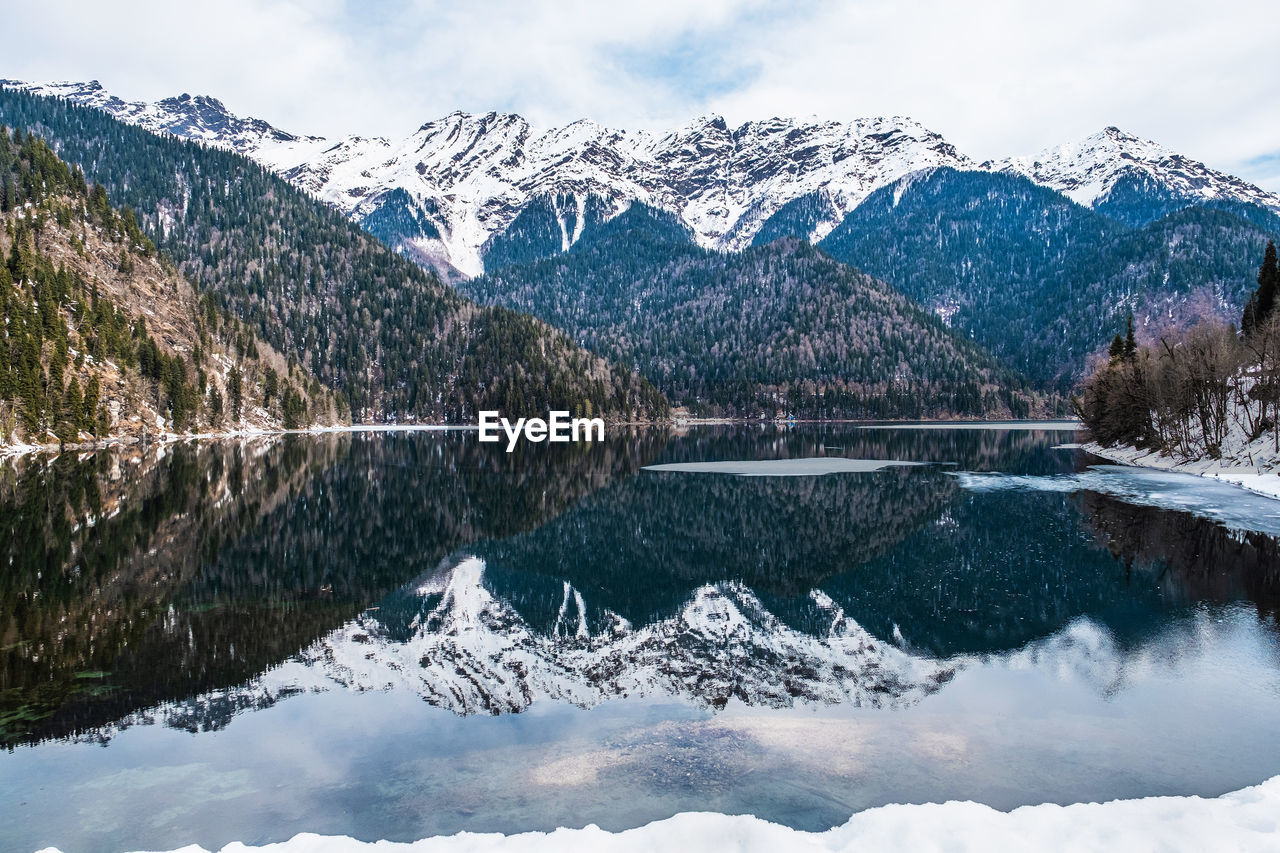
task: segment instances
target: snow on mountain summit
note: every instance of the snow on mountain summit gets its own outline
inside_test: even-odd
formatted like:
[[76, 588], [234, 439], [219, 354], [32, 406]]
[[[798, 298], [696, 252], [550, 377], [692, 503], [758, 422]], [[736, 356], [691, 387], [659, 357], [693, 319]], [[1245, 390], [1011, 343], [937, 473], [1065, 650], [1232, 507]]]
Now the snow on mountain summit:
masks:
[[1127, 175], [1151, 180], [1173, 195], [1191, 200], [1231, 200], [1257, 204], [1280, 212], [1280, 199], [1243, 180], [1215, 170], [1155, 142], [1132, 135], [1112, 126], [1079, 141], [1051, 148], [1029, 157], [1019, 157], [983, 164], [983, 168], [1023, 175], [1040, 184], [1061, 192], [1081, 204], [1092, 207], [1104, 200], [1121, 178]]
[[359, 218], [368, 214], [367, 201], [393, 189], [401, 189], [430, 216], [437, 240], [452, 263], [471, 275], [483, 271], [483, 252], [492, 238], [507, 228], [532, 199], [571, 195], [579, 211], [592, 195], [616, 214], [637, 201], [678, 214], [703, 247], [734, 251], [747, 247], [762, 222], [793, 198], [828, 189], [841, 216], [876, 188], [911, 170], [942, 164], [966, 169], [972, 164], [936, 134], [907, 119], [865, 119], [847, 123], [773, 119], [730, 129], [722, 117], [707, 116], [663, 134], [611, 129], [586, 120], [537, 133], [519, 116], [489, 113], [484, 115], [454, 114], [426, 124], [403, 142], [372, 152], [353, 148], [342, 163], [328, 158], [314, 168], [305, 165], [289, 174], [304, 187]]
[[0, 86], [24, 90], [32, 93], [64, 98], [77, 104], [98, 108], [119, 119], [158, 134], [165, 133], [218, 145], [252, 156], [260, 149], [271, 144], [314, 142], [316, 137], [300, 137], [283, 131], [260, 119], [240, 117], [230, 112], [221, 101], [210, 96], [183, 94], [152, 103], [140, 102], [127, 102], [109, 93], [95, 80], [86, 83], [66, 82], [35, 84], [11, 80], [0, 80]]
[[442, 269], [476, 276], [484, 271], [486, 251], [534, 201], [545, 201], [543, 214], [557, 217], [565, 249], [581, 235], [587, 214], [609, 218], [637, 202], [675, 213], [703, 247], [732, 252], [748, 247], [766, 221], [788, 203], [806, 196], [820, 198], [822, 213], [809, 236], [820, 239], [872, 192], [909, 174], [941, 167], [1018, 173], [1091, 207], [1105, 203], [1118, 182], [1134, 183], [1170, 198], [1192, 201], [1222, 199], [1256, 203], [1280, 212], [1280, 199], [1257, 187], [1113, 127], [1085, 139], [1035, 155], [977, 164], [932, 130], [909, 117], [895, 116], [836, 121], [783, 118], [749, 121], [735, 128], [719, 115], [704, 115], [666, 133], [615, 129], [584, 120], [541, 131], [513, 113], [454, 113], [426, 122], [402, 140], [351, 136], [336, 140], [290, 134], [258, 119], [237, 117], [213, 97], [184, 95], [152, 103], [126, 102], [106, 92], [98, 82], [37, 84], [0, 80], [0, 84], [96, 107], [151, 131], [200, 140], [245, 154], [335, 207], [402, 252]]
[[594, 196], [614, 215], [637, 201], [678, 214], [704, 247], [731, 250], [745, 249], [762, 223], [788, 201], [821, 190], [833, 201], [833, 216], [842, 216], [873, 190], [913, 170], [944, 165], [970, 169], [973, 164], [936, 133], [905, 117], [867, 118], [844, 122], [774, 118], [731, 128], [723, 117], [709, 114], [663, 134], [615, 129], [584, 120], [540, 132], [515, 113], [454, 113], [425, 123], [402, 141], [358, 137], [330, 140], [287, 133], [257, 119], [238, 119], [213, 98], [182, 96], [149, 104], [124, 102], [93, 83], [30, 84], [7, 80], [7, 85], [92, 106], [144, 128], [223, 145], [253, 158], [361, 222], [389, 203], [403, 205], [424, 224], [419, 233], [402, 235], [402, 250], [444, 259], [468, 274], [482, 273], [485, 247], [535, 198], [569, 196], [581, 212], [588, 197]]

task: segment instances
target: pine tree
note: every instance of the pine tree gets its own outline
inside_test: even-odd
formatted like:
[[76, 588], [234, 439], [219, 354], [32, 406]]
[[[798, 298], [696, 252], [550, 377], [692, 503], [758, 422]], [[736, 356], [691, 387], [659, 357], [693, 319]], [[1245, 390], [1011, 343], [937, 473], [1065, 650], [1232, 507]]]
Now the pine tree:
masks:
[[1125, 356], [1125, 342], [1118, 333], [1114, 337], [1109, 349], [1109, 360], [1113, 363], [1119, 362]]
[[228, 373], [227, 380], [227, 388], [230, 399], [232, 420], [238, 424], [242, 418], [243, 392], [243, 385], [242, 374], [238, 367], [233, 366]]
[[19, 392], [21, 399], [21, 406], [20, 411], [23, 427], [29, 439], [36, 437], [39, 431], [43, 410], [40, 391], [41, 379], [38, 373], [38, 363], [28, 362], [24, 367], [23, 374], [21, 378]]
[[100, 392], [100, 381], [96, 374], [91, 376], [86, 384], [83, 400], [80, 429], [95, 433], [97, 425], [95, 419], [98, 407]]
[[1257, 292], [1253, 291], [1250, 295], [1242, 314], [1241, 325], [1241, 332], [1246, 337], [1250, 336], [1257, 325]]
[[1277, 254], [1274, 242], [1269, 241], [1265, 251], [1263, 263], [1260, 268], [1257, 281], [1258, 285], [1255, 324], [1260, 326], [1268, 320], [1275, 306], [1277, 288], [1280, 287], [1280, 271], [1277, 266]]
[[269, 407], [272, 399], [277, 393], [279, 389], [278, 379], [278, 375], [274, 368], [268, 368], [265, 373], [263, 381], [263, 407]]
[[64, 441], [73, 442], [77, 440], [83, 419], [83, 399], [78, 379], [73, 376], [70, 380], [65, 393], [62, 415], [63, 419], [63, 425], [58, 434]]
[[1133, 315], [1130, 313], [1127, 320], [1127, 329], [1124, 344], [1123, 354], [1126, 361], [1131, 361], [1136, 357], [1137, 347], [1133, 319]]
[[208, 394], [209, 400], [208, 406], [210, 423], [216, 426], [220, 426], [222, 417], [223, 405], [223, 398], [217, 387], [211, 387]]

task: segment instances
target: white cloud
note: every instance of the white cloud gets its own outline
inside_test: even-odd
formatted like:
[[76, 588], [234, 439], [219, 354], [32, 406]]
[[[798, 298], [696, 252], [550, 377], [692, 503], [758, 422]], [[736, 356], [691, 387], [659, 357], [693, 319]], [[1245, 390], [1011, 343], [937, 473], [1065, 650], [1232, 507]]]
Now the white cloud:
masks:
[[1157, 140], [1218, 165], [1235, 166], [1280, 146], [1280, 55], [1274, 39], [1280, 18], [1273, 3], [1226, 0], [1207, 5], [1186, 2], [1126, 3], [1080, 0], [1068, 4], [1026, 3], [1015, 0], [961, 4], [937, 0], [913, 3], [907, 16], [898, 3], [876, 0], [835, 7], [775, 32], [748, 48], [766, 61], [759, 85], [722, 98], [717, 106], [734, 116], [775, 112], [793, 104], [795, 111], [845, 116], [891, 112], [908, 114], [942, 132], [969, 154], [982, 158], [1032, 152], [1055, 142], [1077, 138], [1112, 124]]
[[765, 0], [652, 0], [643, 4], [557, 0], [346, 2], [342, 0], [237, 0], [196, 6], [158, 2], [107, 4], [54, 0], [40, 5], [9, 3], [3, 14], [9, 33], [0, 75], [37, 80], [97, 78], [122, 98], [153, 99], [185, 91], [217, 95], [233, 109], [299, 132], [400, 134], [451, 110], [516, 110], [542, 126], [587, 117], [612, 125], [661, 127], [713, 110], [734, 121], [780, 114], [844, 118], [885, 113], [912, 115], [979, 159], [1024, 153], [1089, 134], [1111, 123], [1280, 190], [1272, 167], [1256, 166], [1280, 147], [1280, 51], [1275, 47], [1280, 15], [1268, 0], [1031, 3], [1003, 0], [958, 4], [947, 0], [772, 3]]

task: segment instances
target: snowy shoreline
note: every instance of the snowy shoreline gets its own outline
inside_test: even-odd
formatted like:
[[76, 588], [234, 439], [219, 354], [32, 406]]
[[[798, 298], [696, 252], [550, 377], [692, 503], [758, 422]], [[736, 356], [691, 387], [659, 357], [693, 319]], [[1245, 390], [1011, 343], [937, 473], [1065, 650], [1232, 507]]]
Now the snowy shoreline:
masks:
[[[892, 804], [859, 812], [842, 825], [823, 832], [805, 832], [750, 816], [713, 813], [683, 813], [636, 828], [614, 833], [591, 825], [584, 828], [513, 834], [469, 833], [425, 838], [414, 842], [364, 842], [345, 836], [326, 836], [304, 833], [282, 842], [252, 847], [236, 841], [220, 848], [222, 853], [448, 853], [455, 851], [492, 851], [504, 853], [683, 850], [788, 851], [986, 851], [996, 850], [1073, 851], [1198, 851], [1218, 849], [1273, 851], [1280, 849], [1280, 775], [1261, 783], [1214, 798], [1174, 796], [1067, 805], [1045, 804], [1021, 807], [1007, 813], [969, 800], [938, 804]], [[192, 843], [171, 853], [209, 853], [206, 849]], [[58, 848], [48, 847], [38, 853], [59, 853]]]
[[[160, 432], [148, 436], [147, 444], [165, 444], [190, 441], [253, 438], [269, 436], [325, 434], [329, 433], [466, 431], [479, 429], [475, 424], [387, 423], [364, 423], [344, 425], [319, 425], [301, 429], [291, 430], [251, 427], [246, 429], [183, 434]], [[825, 421], [796, 421], [795, 424], [857, 424], [866, 429], [927, 429], [1044, 430], [1067, 431], [1080, 429], [1079, 423], [1057, 420], [1035, 421], [933, 421], [873, 422], [849, 420], [829, 420]], [[144, 443], [137, 435], [122, 435], [86, 442], [59, 444], [0, 443], [0, 459], [43, 453], [80, 452], [138, 445]], [[784, 422], [747, 419], [632, 421], [607, 422], [610, 426], [683, 428], [691, 426], [756, 425], [789, 425]]]
[[1280, 499], [1280, 460], [1269, 450], [1255, 454], [1247, 446], [1218, 460], [1210, 459], [1184, 460], [1162, 455], [1157, 451], [1126, 447], [1103, 447], [1093, 441], [1079, 446], [1082, 450], [1112, 462], [1119, 464], [1194, 475], [1232, 484], [1265, 497]]
[[110, 436], [101, 440], [60, 445], [56, 443], [34, 444], [22, 443], [0, 444], [0, 459], [40, 453], [57, 454], [64, 452], [80, 452], [139, 446], [160, 445], [199, 441], [212, 441], [292, 435], [313, 435], [337, 433], [384, 432], [428, 432], [466, 430], [476, 430], [474, 425], [416, 424], [355, 424], [351, 425], [325, 425], [291, 430], [250, 427], [245, 429], [194, 433], [176, 433], [160, 432], [149, 435], [145, 442], [136, 435]]

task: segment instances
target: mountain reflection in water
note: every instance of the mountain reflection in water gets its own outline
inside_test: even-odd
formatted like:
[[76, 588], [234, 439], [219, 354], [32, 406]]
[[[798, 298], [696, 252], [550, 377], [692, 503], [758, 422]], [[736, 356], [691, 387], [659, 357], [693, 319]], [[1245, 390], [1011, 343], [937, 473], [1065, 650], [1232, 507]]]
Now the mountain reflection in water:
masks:
[[[661, 695], [716, 709], [731, 701], [771, 707], [810, 703], [898, 708], [936, 692], [969, 660], [1029, 649], [1084, 619], [1108, 631], [1122, 656], [1196, 603], [1248, 601], [1269, 615], [1276, 611], [1280, 556], [1272, 537], [1234, 532], [1188, 514], [1137, 506], [1100, 495], [966, 491], [947, 471], [1064, 475], [1084, 464], [1074, 452], [1053, 449], [1061, 433], [895, 431], [832, 427], [768, 428], [616, 432], [600, 446], [522, 446], [513, 455], [477, 442], [472, 432], [343, 434], [193, 445], [6, 462], [0, 476], [0, 554], [10, 568], [0, 576], [0, 741], [13, 745], [66, 737], [107, 738], [122, 726], [157, 718], [190, 731], [225, 726], [237, 712], [320, 687], [403, 688], [458, 714], [520, 712], [539, 700], [591, 707], [612, 697]], [[641, 470], [651, 464], [825, 456], [931, 462], [939, 465], [811, 477], [743, 477]]]

